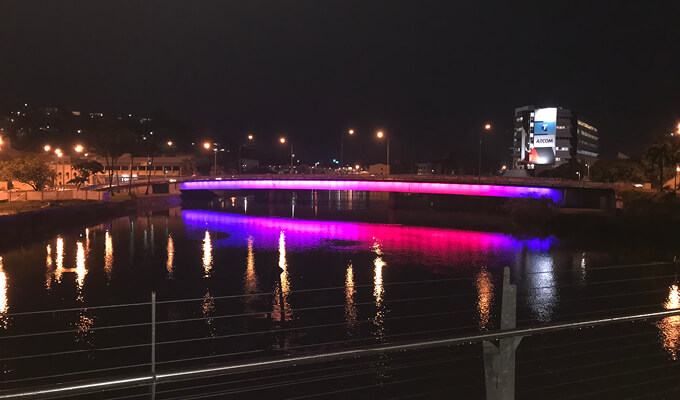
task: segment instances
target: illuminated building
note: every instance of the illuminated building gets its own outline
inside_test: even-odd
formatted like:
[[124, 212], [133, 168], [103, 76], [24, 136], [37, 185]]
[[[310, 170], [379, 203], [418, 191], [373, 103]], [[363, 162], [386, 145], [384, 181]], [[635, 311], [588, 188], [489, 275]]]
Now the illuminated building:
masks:
[[553, 168], [566, 163], [571, 159], [576, 159], [583, 165], [591, 165], [599, 158], [599, 134], [596, 128], [572, 110], [559, 107], [542, 108], [533, 106], [526, 106], [515, 109], [515, 120], [512, 153], [512, 164], [514, 169], [532, 169], [543, 170]]

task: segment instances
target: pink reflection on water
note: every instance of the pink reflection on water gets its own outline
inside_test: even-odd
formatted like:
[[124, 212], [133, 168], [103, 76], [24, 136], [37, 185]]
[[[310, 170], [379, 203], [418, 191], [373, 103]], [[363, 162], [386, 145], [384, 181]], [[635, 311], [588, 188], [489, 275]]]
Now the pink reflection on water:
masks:
[[504, 252], [514, 252], [526, 247], [532, 250], [548, 250], [554, 239], [518, 239], [506, 234], [410, 226], [349, 222], [306, 220], [296, 220], [281, 218], [257, 217], [198, 210], [182, 210], [182, 216], [191, 235], [199, 232], [203, 235], [206, 229], [230, 233], [229, 237], [215, 242], [216, 246], [241, 246], [251, 237], [256, 238], [256, 246], [261, 249], [272, 250], [279, 248], [280, 232], [286, 232], [286, 249], [291, 250], [304, 250], [312, 248], [346, 248], [372, 252], [375, 243], [379, 241], [382, 252], [401, 255], [405, 260], [450, 265], [457, 262], [476, 263], [484, 260], [485, 254]]

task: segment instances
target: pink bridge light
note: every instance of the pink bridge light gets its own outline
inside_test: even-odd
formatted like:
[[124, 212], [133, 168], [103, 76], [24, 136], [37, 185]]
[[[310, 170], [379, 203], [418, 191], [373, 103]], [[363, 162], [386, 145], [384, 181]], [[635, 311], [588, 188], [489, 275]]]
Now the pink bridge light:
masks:
[[236, 189], [324, 190], [368, 191], [383, 192], [438, 194], [516, 198], [538, 198], [547, 197], [558, 203], [562, 202], [562, 192], [558, 189], [538, 187], [473, 184], [389, 181], [336, 180], [267, 179], [250, 180], [190, 181], [181, 183], [180, 190], [238, 190]]

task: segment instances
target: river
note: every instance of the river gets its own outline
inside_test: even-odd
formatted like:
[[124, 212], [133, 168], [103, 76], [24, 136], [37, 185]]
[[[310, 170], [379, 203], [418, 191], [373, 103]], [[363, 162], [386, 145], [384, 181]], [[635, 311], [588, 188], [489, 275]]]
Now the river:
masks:
[[[146, 215], [134, 215], [58, 233], [47, 240], [34, 241], [0, 255], [0, 339], [13, 344], [0, 347], [3, 388], [31, 382], [30, 377], [135, 365], [146, 369], [149, 315], [151, 291], [159, 300], [157, 341], [168, 342], [157, 351], [160, 366], [176, 367], [190, 358], [223, 361], [300, 352], [317, 352], [339, 347], [494, 330], [499, 327], [503, 267], [510, 267], [512, 282], [518, 284], [517, 326], [533, 326], [559, 321], [574, 321], [603, 316], [678, 308], [680, 300], [675, 264], [639, 265], [665, 260], [646, 250], [575, 248], [554, 237], [517, 237], [504, 233], [444, 228], [450, 215], [430, 213], [424, 221], [441, 221], [435, 226], [413, 226], [413, 214], [406, 213], [409, 226], [366, 201], [343, 198], [323, 205], [277, 204], [249, 204], [247, 198], [233, 198], [218, 209], [171, 209]], [[657, 323], [645, 323], [624, 332], [646, 338], [641, 354], [655, 354], [655, 361], [674, 365], [680, 354], [680, 317], [671, 317]], [[525, 339], [527, 358], [539, 355], [549, 339]], [[529, 376], [552, 368], [543, 362], [520, 368]], [[584, 334], [589, 341], [618, 335], [617, 329]], [[78, 309], [71, 312], [21, 315], [35, 310]], [[10, 336], [63, 330], [60, 334], [1, 339]], [[127, 309], [95, 307], [126, 303], [140, 303]], [[477, 359], [475, 379], [483, 383], [483, 369]], [[111, 353], [94, 348], [131, 346]], [[534, 384], [519, 380], [518, 389], [531, 389]], [[190, 341], [213, 337], [219, 341]], [[74, 354], [43, 356], [66, 351]], [[111, 330], [106, 326], [131, 325]], [[580, 365], [578, 360], [559, 365]], [[170, 322], [179, 319], [192, 319], [181, 323]]]

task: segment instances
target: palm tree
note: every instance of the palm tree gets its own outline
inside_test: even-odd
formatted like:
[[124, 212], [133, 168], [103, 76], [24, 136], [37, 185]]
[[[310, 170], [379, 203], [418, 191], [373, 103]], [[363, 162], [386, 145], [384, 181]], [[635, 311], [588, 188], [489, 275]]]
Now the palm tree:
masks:
[[663, 136], [654, 141], [645, 151], [643, 159], [650, 169], [652, 174], [655, 174], [658, 168], [659, 190], [663, 190], [664, 181], [664, 169], [668, 166], [672, 165], [678, 161], [678, 145], [674, 137]]

